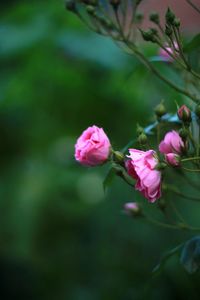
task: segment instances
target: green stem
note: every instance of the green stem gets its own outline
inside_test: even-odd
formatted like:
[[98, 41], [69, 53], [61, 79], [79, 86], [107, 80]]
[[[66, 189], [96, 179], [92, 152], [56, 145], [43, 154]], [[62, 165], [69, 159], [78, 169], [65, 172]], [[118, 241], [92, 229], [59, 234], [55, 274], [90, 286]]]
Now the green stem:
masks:
[[200, 228], [191, 226], [183, 223], [178, 223], [180, 224], [174, 225], [170, 224], [161, 222], [154, 219], [149, 216], [145, 215], [143, 216], [145, 216], [147, 221], [157, 226], [163, 227], [169, 229], [182, 230], [199, 231], [200, 231]]
[[155, 225], [166, 228], [171, 229], [180, 229], [180, 228], [179, 226], [166, 223], [161, 222], [154, 219], [149, 216], [145, 215], [147, 221]]
[[177, 174], [180, 174], [182, 177], [186, 182], [188, 184], [194, 188], [195, 189], [200, 190], [200, 185], [194, 182], [187, 176], [186, 175], [184, 172], [183, 173], [181, 169], [180, 172]]
[[190, 0], [186, 0], [186, 2], [190, 5], [199, 13], [200, 13], [200, 8], [199, 8]]
[[179, 30], [177, 33], [176, 28], [173, 27], [174, 34], [176, 39], [176, 41], [178, 45], [180, 55], [182, 59], [185, 64], [185, 67], [184, 68], [190, 73], [197, 78], [200, 79], [200, 75], [194, 71], [192, 69], [185, 57], [182, 46], [181, 44]]
[[190, 169], [185, 167], [181, 167], [183, 168], [183, 170], [190, 172], [200, 172], [200, 169]]
[[181, 42], [179, 38], [179, 35], [178, 35], [175, 27], [173, 25], [173, 29], [174, 35], [176, 39], [177, 44], [179, 49], [178, 48], [179, 52], [179, 53], [182, 59], [185, 64], [188, 71], [192, 70], [191, 69], [191, 67], [188, 63], [184, 55], [182, 48]]
[[185, 162], [197, 160], [200, 160], [200, 156], [196, 157], [193, 157], [182, 159], [181, 162]]
[[131, 49], [138, 58], [146, 65], [148, 69], [160, 79], [166, 83], [168, 85], [178, 92], [182, 94], [183, 94], [191, 99], [196, 103], [199, 103], [200, 99], [195, 96], [197, 95], [191, 94], [186, 90], [176, 85], [171, 81], [162, 75], [148, 60], [136, 47], [133, 47], [129, 45], [128, 41], [126, 41], [127, 46]]
[[174, 211], [177, 216], [180, 220], [181, 221], [187, 226], [187, 225], [182, 215], [178, 210], [173, 201], [169, 201], [170, 205]]
[[172, 192], [178, 196], [188, 200], [190, 200], [198, 202], [200, 201], [200, 198], [198, 197], [186, 195], [182, 193], [174, 187], [169, 185], [167, 185], [165, 186], [166, 190], [167, 190]]

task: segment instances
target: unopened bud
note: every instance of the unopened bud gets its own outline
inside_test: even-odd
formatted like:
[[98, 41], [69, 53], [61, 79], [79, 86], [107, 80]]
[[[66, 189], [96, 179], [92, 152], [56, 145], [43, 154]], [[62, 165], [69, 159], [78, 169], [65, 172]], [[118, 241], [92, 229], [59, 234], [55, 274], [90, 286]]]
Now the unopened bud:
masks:
[[145, 133], [141, 133], [138, 137], [137, 141], [142, 145], [146, 145], [146, 144], [148, 140], [148, 139]]
[[195, 109], [195, 113], [198, 118], [200, 118], [200, 104], [197, 104]]
[[157, 117], [160, 118], [164, 115], [165, 115], [167, 111], [166, 112], [166, 108], [164, 104], [164, 103], [163, 99], [160, 104], [159, 104], [155, 107], [154, 111]]
[[154, 23], [158, 25], [160, 22], [159, 14], [155, 12], [153, 12], [152, 14], [151, 12], [149, 19]]
[[189, 108], [185, 105], [183, 105], [178, 109], [177, 114], [179, 119], [184, 122], [188, 122], [190, 123], [192, 119], [191, 116], [191, 112]]
[[178, 167], [180, 164], [181, 159], [179, 155], [174, 153], [169, 153], [165, 155], [165, 158], [168, 164], [174, 167]]
[[141, 216], [142, 212], [141, 208], [138, 203], [134, 202], [129, 202], [124, 205], [124, 210], [126, 213], [128, 215], [132, 217], [136, 217]]
[[156, 36], [155, 38], [156, 33], [151, 29], [147, 31], [144, 31], [140, 29], [140, 31], [144, 40], [147, 41], [151, 41], [152, 43], [156, 43], [157, 41]]
[[166, 22], [167, 24], [171, 25], [175, 24], [174, 23], [175, 18], [176, 18], [174, 13], [169, 9], [171, 8], [168, 8], [168, 9], [165, 16]]

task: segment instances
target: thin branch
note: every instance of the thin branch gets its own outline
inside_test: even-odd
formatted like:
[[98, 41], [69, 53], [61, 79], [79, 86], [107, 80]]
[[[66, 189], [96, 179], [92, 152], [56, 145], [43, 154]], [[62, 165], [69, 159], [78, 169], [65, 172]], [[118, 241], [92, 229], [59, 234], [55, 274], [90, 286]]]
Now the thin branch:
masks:
[[186, 0], [187, 3], [191, 6], [200, 14], [200, 8], [195, 5], [191, 0]]

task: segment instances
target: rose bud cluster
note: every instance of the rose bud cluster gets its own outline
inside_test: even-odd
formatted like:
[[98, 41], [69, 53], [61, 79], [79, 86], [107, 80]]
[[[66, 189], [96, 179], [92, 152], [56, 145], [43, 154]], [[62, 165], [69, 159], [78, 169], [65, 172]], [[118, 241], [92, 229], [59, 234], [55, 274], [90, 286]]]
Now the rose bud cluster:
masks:
[[[162, 174], [160, 165], [162, 164], [159, 160], [156, 152], [153, 150], [144, 151], [136, 149], [129, 149], [129, 154], [125, 157], [123, 153], [115, 151], [111, 148], [111, 144], [103, 129], [93, 125], [85, 130], [78, 139], [75, 146], [75, 159], [84, 166], [96, 166], [104, 164], [109, 159], [119, 168], [121, 177], [127, 182], [132, 178], [136, 180], [135, 187], [149, 202], [153, 203], [161, 197], [161, 190]], [[176, 167], [180, 165], [180, 156], [183, 152], [185, 145], [178, 132], [173, 130], [167, 133], [159, 145], [159, 150], [165, 157], [165, 161], [170, 165]], [[127, 203], [126, 210], [134, 210], [134, 214], [138, 208], [133, 202], [131, 205]], [[133, 181], [130, 185], [134, 185]]]
[[165, 136], [163, 141], [159, 144], [159, 151], [165, 155], [166, 162], [170, 165], [173, 166], [179, 166], [180, 164], [180, 156], [182, 153], [184, 149], [184, 143], [180, 136], [175, 130], [168, 132]]
[[75, 159], [83, 165], [88, 166], [95, 166], [100, 165], [104, 163], [108, 160], [110, 153], [111, 149], [111, 145], [109, 140], [103, 129], [93, 125], [92, 127], [88, 127], [81, 135], [78, 139], [76, 144], [75, 147]]

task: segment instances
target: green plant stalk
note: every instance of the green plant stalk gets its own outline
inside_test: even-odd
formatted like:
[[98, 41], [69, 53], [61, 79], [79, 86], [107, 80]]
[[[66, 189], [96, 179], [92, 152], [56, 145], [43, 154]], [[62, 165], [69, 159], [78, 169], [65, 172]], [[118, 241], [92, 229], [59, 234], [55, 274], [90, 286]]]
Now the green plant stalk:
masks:
[[182, 166], [183, 170], [190, 172], [200, 172], [200, 169], [192, 169], [184, 167], [183, 168]]
[[144, 215], [145, 218], [146, 216], [146, 221], [148, 221], [148, 222], [160, 227], [163, 227], [168, 229], [183, 230], [196, 231], [200, 231], [200, 228], [199, 227], [195, 227], [182, 223], [181, 223], [174, 225], [166, 223], [161, 222], [150, 217], [151, 216]]
[[186, 0], [186, 2], [190, 5], [199, 13], [200, 13], [200, 8], [199, 8], [190, 0]]
[[193, 157], [182, 159], [181, 162], [185, 162], [197, 160], [200, 160], [200, 156], [196, 156], [198, 157]]
[[181, 171], [181, 172], [177, 174], [180, 174], [182, 177], [186, 182], [187, 183], [191, 185], [194, 189], [199, 190], [200, 190], [200, 185], [194, 182], [187, 176], [186, 175], [185, 173]]
[[199, 103], [200, 101], [200, 100], [196, 95], [192, 94], [188, 91], [178, 86], [171, 81], [169, 80], [160, 73], [148, 60], [135, 46], [133, 50], [133, 48], [131, 48], [134, 53], [147, 67], [151, 72], [164, 82], [169, 86], [171, 87], [178, 92], [182, 94], [183, 94], [188, 97], [196, 103]]
[[175, 29], [173, 25], [173, 30], [176, 40], [176, 41], [178, 45], [180, 55], [182, 59], [185, 64], [185, 69], [194, 76], [199, 79], [200, 79], [200, 75], [194, 71], [192, 69], [185, 57], [183, 51], [179, 36], [180, 36], [178, 31], [178, 35], [176, 29], [176, 27]]
[[176, 195], [185, 199], [194, 201], [199, 202], [200, 202], [200, 198], [198, 197], [197, 197], [186, 195], [182, 193], [172, 186], [168, 185], [166, 185], [166, 189], [167, 191], [171, 191], [176, 194]]

